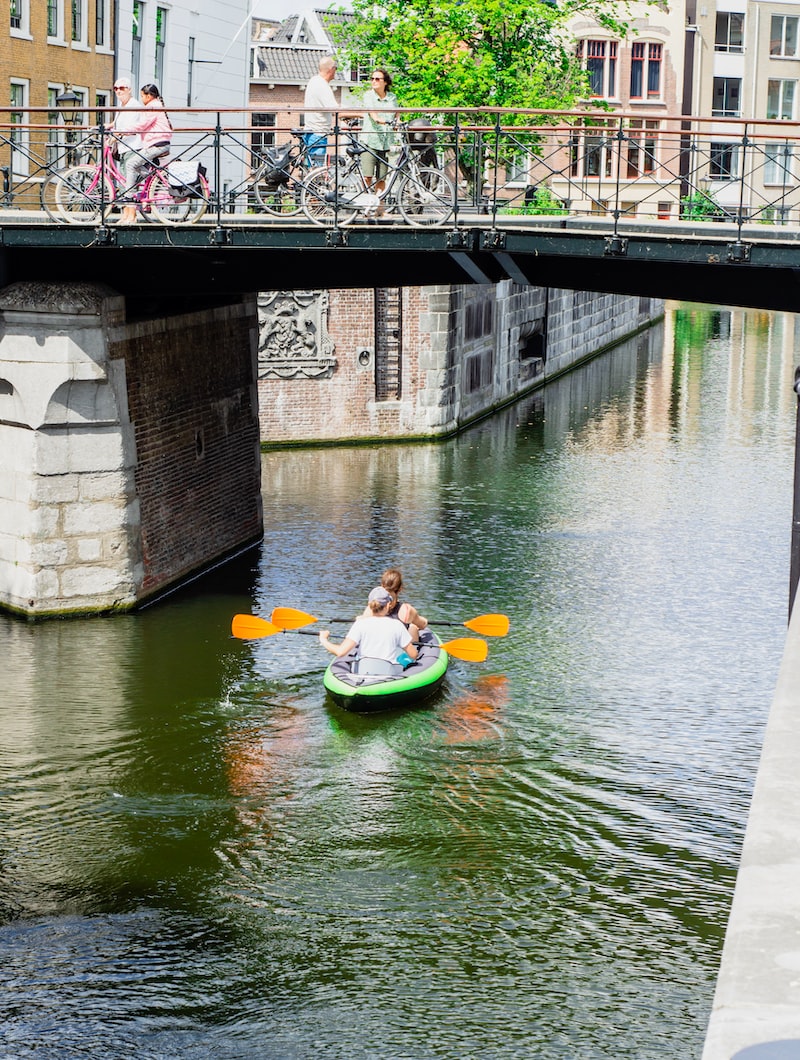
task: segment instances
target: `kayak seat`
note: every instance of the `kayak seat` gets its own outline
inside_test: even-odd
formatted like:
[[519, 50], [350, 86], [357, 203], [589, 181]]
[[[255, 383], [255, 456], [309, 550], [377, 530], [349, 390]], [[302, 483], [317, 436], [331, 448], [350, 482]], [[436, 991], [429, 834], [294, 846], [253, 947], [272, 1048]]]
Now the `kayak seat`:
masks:
[[353, 662], [352, 671], [355, 674], [378, 676], [391, 676], [393, 677], [402, 675], [404, 669], [400, 665], [381, 659], [366, 657], [362, 657]]

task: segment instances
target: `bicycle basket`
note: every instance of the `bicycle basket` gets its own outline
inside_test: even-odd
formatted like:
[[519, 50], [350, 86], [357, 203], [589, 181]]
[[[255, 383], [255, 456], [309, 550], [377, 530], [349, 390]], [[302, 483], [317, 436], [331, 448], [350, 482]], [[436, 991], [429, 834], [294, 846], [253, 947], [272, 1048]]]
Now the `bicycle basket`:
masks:
[[422, 151], [434, 144], [436, 141], [436, 135], [429, 122], [425, 118], [411, 120], [407, 126], [407, 136], [409, 145], [412, 149]]
[[202, 192], [201, 178], [206, 176], [206, 168], [201, 164], [191, 161], [176, 160], [168, 164], [167, 171], [169, 183], [172, 190], [186, 196]]
[[292, 146], [290, 142], [282, 147], [274, 147], [267, 149], [263, 156], [266, 166], [262, 178], [265, 182], [277, 184], [287, 179], [288, 175], [287, 167], [291, 157]]

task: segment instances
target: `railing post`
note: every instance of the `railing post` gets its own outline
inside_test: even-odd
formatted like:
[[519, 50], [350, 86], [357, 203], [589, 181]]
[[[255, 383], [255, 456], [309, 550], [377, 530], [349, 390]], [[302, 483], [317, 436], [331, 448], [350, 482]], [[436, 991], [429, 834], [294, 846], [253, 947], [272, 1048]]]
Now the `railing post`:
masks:
[[100, 145], [99, 149], [100, 157], [100, 224], [102, 228], [106, 223], [106, 183], [105, 176], [106, 172], [105, 165], [105, 145], [106, 129], [104, 119], [104, 111], [100, 109], [98, 122]]
[[[453, 185], [454, 187], [454, 203], [453, 226], [454, 230], [458, 228], [459, 209], [460, 159], [459, 151], [460, 137], [460, 124], [459, 113], [456, 111], [453, 128], [454, 140], [454, 155], [455, 161]], [[446, 164], [443, 171], [446, 177]]]
[[744, 221], [744, 205], [745, 183], [746, 165], [748, 157], [748, 153], [747, 149], [750, 142], [747, 134], [748, 124], [745, 123], [742, 139], [742, 156], [740, 168], [739, 187], [739, 202], [737, 220], [737, 240], [741, 242], [741, 234]]
[[[616, 161], [615, 205], [613, 216], [614, 216], [614, 235], [618, 235], [618, 225], [620, 213], [620, 188], [622, 157], [622, 144], [625, 138], [623, 122], [624, 120], [620, 115], [618, 129], [615, 138], [617, 142]], [[639, 150], [643, 158], [644, 146], [645, 141], [642, 139]]]
[[340, 122], [338, 110], [334, 115], [334, 124], [333, 128], [334, 144], [334, 162], [333, 166], [334, 174], [334, 231], [338, 231], [339, 227], [339, 152]]
[[800, 578], [800, 366], [795, 368], [793, 389], [797, 397], [794, 462], [793, 500], [790, 564], [789, 609], [789, 618], [791, 618], [798, 582]]
[[495, 124], [494, 166], [492, 201], [492, 229], [496, 228], [497, 211], [499, 159], [499, 154], [501, 131], [502, 127], [500, 119], [500, 112], [498, 111], [496, 115]]
[[216, 119], [214, 147], [215, 169], [215, 200], [217, 219], [216, 218], [217, 229], [221, 228], [222, 193], [221, 174], [221, 138], [222, 134], [221, 117], [220, 112], [217, 112]]

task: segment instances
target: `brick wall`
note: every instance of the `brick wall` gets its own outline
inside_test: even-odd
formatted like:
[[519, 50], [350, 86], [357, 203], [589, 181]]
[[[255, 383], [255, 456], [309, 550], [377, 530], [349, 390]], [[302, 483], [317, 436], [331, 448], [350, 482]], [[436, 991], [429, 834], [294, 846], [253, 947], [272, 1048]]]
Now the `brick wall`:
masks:
[[[664, 311], [660, 300], [518, 286], [508, 281], [490, 286], [409, 287], [402, 290], [402, 380], [400, 400], [375, 401], [375, 358], [359, 363], [359, 351], [375, 351], [374, 295], [372, 290], [331, 290], [325, 317], [335, 363], [330, 371], [315, 378], [278, 378], [262, 372], [258, 384], [262, 442], [266, 444], [375, 438], [435, 437], [452, 432], [638, 330]], [[287, 351], [286, 365], [291, 365], [291, 353]]]
[[261, 532], [260, 465], [258, 446], [258, 411], [254, 385], [255, 305], [250, 301], [210, 311], [124, 325], [113, 336], [113, 357], [125, 357], [131, 420], [134, 424], [137, 455], [136, 490], [140, 505], [144, 577], [141, 596], [146, 597], [258, 538]]

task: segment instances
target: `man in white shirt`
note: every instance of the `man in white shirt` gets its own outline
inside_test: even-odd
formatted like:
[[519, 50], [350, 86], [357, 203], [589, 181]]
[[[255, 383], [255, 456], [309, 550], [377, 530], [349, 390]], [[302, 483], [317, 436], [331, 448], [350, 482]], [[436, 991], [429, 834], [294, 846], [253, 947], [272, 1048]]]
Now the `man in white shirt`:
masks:
[[327, 151], [328, 135], [331, 131], [334, 115], [328, 108], [335, 109], [339, 107], [330, 84], [336, 75], [337, 65], [332, 56], [324, 56], [319, 63], [319, 72], [311, 78], [305, 90], [304, 105], [306, 109], [304, 138], [308, 151], [308, 165], [324, 165]]

